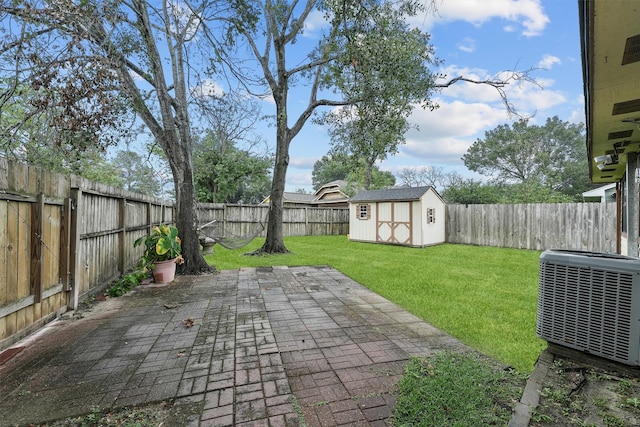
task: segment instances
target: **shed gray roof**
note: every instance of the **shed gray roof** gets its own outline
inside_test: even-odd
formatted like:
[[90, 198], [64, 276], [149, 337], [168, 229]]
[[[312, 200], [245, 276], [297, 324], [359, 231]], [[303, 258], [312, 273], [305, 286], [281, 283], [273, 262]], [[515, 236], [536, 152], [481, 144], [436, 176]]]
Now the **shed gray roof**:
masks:
[[429, 185], [424, 187], [412, 187], [394, 188], [378, 190], [364, 190], [359, 192], [349, 200], [351, 202], [365, 202], [388, 201], [411, 201], [420, 199], [431, 187]]

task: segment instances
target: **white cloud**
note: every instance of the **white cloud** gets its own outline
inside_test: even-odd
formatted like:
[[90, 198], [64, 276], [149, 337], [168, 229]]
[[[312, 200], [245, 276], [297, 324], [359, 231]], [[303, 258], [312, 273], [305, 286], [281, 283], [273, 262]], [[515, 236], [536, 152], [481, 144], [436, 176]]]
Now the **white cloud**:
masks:
[[[433, 14], [429, 13], [426, 17], [421, 17], [417, 25], [425, 25], [429, 28], [440, 22], [457, 21], [465, 21], [480, 26], [491, 19], [499, 18], [507, 21], [503, 27], [505, 31], [510, 32], [518, 31], [526, 37], [540, 35], [550, 21], [544, 11], [540, 0], [457, 0], [437, 2], [437, 13]], [[430, 4], [431, 0], [424, 0]]]
[[475, 44], [475, 40], [472, 38], [466, 37], [464, 40], [457, 45], [458, 49], [464, 52], [469, 53], [474, 52], [476, 48]]
[[308, 17], [304, 23], [303, 36], [309, 38], [317, 38], [319, 33], [321, 32], [322, 28], [326, 27], [328, 23], [324, 16], [324, 13], [317, 10], [315, 10], [310, 13]]
[[193, 96], [203, 97], [212, 96], [220, 96], [224, 95], [225, 91], [218, 83], [213, 80], [207, 80], [203, 80], [200, 84], [192, 89]]
[[320, 159], [317, 157], [304, 157], [292, 156], [290, 159], [289, 165], [292, 167], [304, 169], [305, 168], [313, 168], [315, 162]]
[[547, 54], [543, 56], [543, 58], [538, 62], [538, 67], [544, 69], [548, 70], [552, 68], [555, 64], [561, 64], [561, 60], [557, 57], [552, 55]]
[[[500, 95], [496, 89], [488, 85], [459, 82], [441, 91], [440, 95], [432, 100], [441, 106], [433, 112], [426, 110], [416, 109], [411, 117], [411, 122], [419, 127], [419, 131], [410, 131], [406, 136], [406, 144], [400, 147], [399, 157], [416, 158], [427, 164], [441, 163], [461, 164], [461, 158], [471, 144], [478, 138], [482, 138], [485, 132], [511, 120], [507, 112]], [[547, 117], [546, 111], [569, 102], [566, 95], [562, 92], [551, 89], [555, 82], [551, 79], [538, 79], [540, 85], [530, 82], [511, 82], [505, 89], [508, 100], [520, 114], [529, 115], [537, 113], [541, 117]], [[489, 75], [485, 70], [451, 66], [444, 70], [450, 78], [460, 75], [474, 79], [481, 80], [494, 77]], [[495, 78], [501, 78], [500, 72]], [[571, 100], [572, 108], [576, 104]]]
[[474, 103], [459, 101], [447, 102], [442, 99], [436, 99], [441, 107], [434, 111], [416, 109], [411, 118], [411, 122], [419, 126], [419, 130], [411, 130], [406, 136], [406, 144], [400, 147], [400, 153], [397, 157], [404, 157], [424, 159], [425, 164], [444, 163], [461, 163], [461, 157], [475, 140], [484, 130], [488, 130], [508, 120], [506, 111], [499, 106], [494, 106], [484, 103]]
[[[553, 79], [531, 76], [536, 82], [524, 80], [518, 81], [510, 80], [511, 72], [505, 71], [492, 75], [485, 70], [476, 68], [465, 68], [452, 65], [440, 70], [447, 77], [442, 81], [447, 81], [459, 76], [478, 81], [489, 80], [503, 80], [509, 83], [503, 88], [508, 100], [518, 112], [524, 115], [530, 115], [542, 110], [546, 110], [568, 101], [564, 92], [551, 89], [555, 83]], [[487, 84], [478, 84], [461, 81], [441, 90], [441, 96], [450, 99], [462, 100], [464, 102], [480, 102], [490, 104], [497, 108], [504, 109], [503, 101], [497, 89]]]
[[301, 188], [311, 187], [312, 180], [312, 176], [311, 171], [307, 172], [298, 172], [290, 171], [287, 173], [286, 184], [289, 188], [294, 187], [294, 188], [287, 191], [295, 191], [295, 188]]

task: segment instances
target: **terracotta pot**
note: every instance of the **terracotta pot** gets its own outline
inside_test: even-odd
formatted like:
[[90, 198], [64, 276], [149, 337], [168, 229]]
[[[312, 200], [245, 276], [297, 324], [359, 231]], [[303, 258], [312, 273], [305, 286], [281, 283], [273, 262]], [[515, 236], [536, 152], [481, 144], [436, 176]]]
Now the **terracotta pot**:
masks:
[[175, 276], [176, 267], [175, 258], [170, 260], [164, 261], [159, 261], [154, 263], [155, 266], [152, 272], [154, 278], [154, 282], [161, 284], [172, 282], [174, 280]]

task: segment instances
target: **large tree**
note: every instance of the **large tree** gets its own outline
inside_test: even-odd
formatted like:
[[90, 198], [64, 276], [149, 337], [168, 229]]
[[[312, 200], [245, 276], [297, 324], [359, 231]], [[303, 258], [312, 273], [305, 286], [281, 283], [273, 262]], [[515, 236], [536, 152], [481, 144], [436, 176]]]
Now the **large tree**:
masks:
[[344, 31], [345, 45], [351, 61], [350, 67], [340, 70], [336, 82], [338, 86], [354, 103], [326, 114], [322, 118], [330, 125], [329, 129], [333, 151], [349, 154], [362, 160], [366, 167], [364, 187], [370, 190], [374, 165], [397, 152], [398, 146], [404, 142], [404, 135], [410, 127], [408, 119], [416, 104], [425, 107], [435, 108], [429, 100], [435, 85], [435, 75], [431, 73], [430, 66], [439, 64], [429, 43], [429, 35], [407, 25], [405, 19], [407, 12], [390, 3], [382, 3], [374, 18], [355, 22]]
[[[366, 160], [373, 165], [371, 159], [394, 153], [396, 145], [402, 142], [401, 133], [406, 127], [406, 113], [415, 106], [434, 107], [430, 102], [431, 89], [445, 88], [460, 81], [490, 85], [498, 89], [509, 110], [511, 106], [506, 100], [504, 87], [510, 82], [529, 78], [527, 73], [511, 72], [505, 78], [477, 81], [460, 76], [433, 76], [429, 67], [435, 63], [427, 34], [407, 25], [408, 18], [426, 12], [426, 6], [436, 2], [416, 0], [252, 0], [231, 3], [234, 12], [227, 19], [242, 36], [237, 42], [243, 54], [245, 45], [253, 55], [257, 68], [248, 63], [244, 55], [238, 56], [228, 51], [219, 53], [231, 76], [240, 80], [248, 92], [263, 96], [271, 95], [275, 104], [276, 153], [270, 199], [271, 203], [265, 243], [258, 252], [285, 252], [282, 224], [283, 200], [290, 144], [312, 115], [325, 108], [353, 107], [356, 119], [344, 121], [349, 126], [365, 130], [368, 136], [362, 142], [375, 144], [374, 151]], [[323, 14], [326, 25], [315, 48], [306, 52], [290, 52], [302, 36], [307, 23], [318, 16], [314, 11]], [[349, 136], [357, 136], [357, 130], [347, 129]], [[393, 132], [384, 132], [385, 125], [393, 127]], [[436, 84], [433, 77], [443, 78]], [[381, 149], [376, 148], [382, 143], [387, 145]], [[290, 95], [295, 87], [295, 99]]]
[[[267, 236], [261, 252], [286, 252], [282, 229], [283, 196], [291, 142], [314, 113], [320, 108], [354, 105], [359, 102], [364, 106], [373, 108], [373, 101], [388, 103], [401, 109], [412, 103], [420, 104], [427, 103], [432, 76], [428, 71], [430, 46], [412, 41], [427, 41], [428, 37], [407, 25], [404, 20], [422, 10], [421, 3], [413, 0], [390, 1], [384, 0], [274, 1], [266, 0], [232, 3], [235, 13], [229, 18], [242, 37], [242, 44], [248, 47], [258, 65], [259, 74], [252, 73], [246, 62], [239, 61], [237, 56], [228, 55], [225, 62], [232, 74], [240, 79], [252, 93], [269, 93], [273, 98], [276, 111], [276, 148]], [[323, 14], [327, 24], [316, 47], [304, 56], [290, 54], [290, 50], [302, 35], [306, 23], [316, 10]], [[296, 101], [307, 98], [306, 104], [298, 111], [291, 105], [290, 92], [296, 86]], [[250, 11], [257, 19], [253, 21], [241, 20]], [[404, 39], [411, 41], [407, 50], [401, 45]], [[299, 90], [306, 90], [306, 95], [301, 95]], [[421, 61], [413, 62], [422, 54]]]
[[[5, 59], [12, 58], [12, 66], [3, 70], [7, 74], [11, 71], [0, 102], [8, 102], [24, 82], [37, 92], [33, 113], [59, 106], [63, 108], [57, 123], [62, 130], [84, 129], [89, 135], [98, 135], [105, 126], [113, 125], [115, 113], [125, 106], [132, 109], [145, 124], [166, 155], [173, 176], [177, 208], [176, 222], [183, 242], [184, 272], [193, 273], [209, 269], [200, 252], [197, 232], [196, 197], [192, 164], [192, 120], [190, 106], [194, 97], [203, 94], [196, 88], [205, 86], [206, 82], [199, 70], [212, 54], [211, 46], [201, 46], [203, 27], [216, 23], [216, 17], [224, 13], [227, 4], [219, 1], [148, 2], [143, 0], [113, 1], [34, 0], [19, 2], [1, 2], [0, 11], [4, 20], [2, 53]], [[92, 142], [106, 143], [95, 138]]]
[[561, 121], [557, 116], [547, 119], [544, 125], [530, 124], [528, 120], [519, 120], [511, 125], [507, 124], [501, 125], [492, 130], [485, 132], [485, 139], [477, 139], [462, 158], [466, 166], [471, 170], [488, 176], [501, 183], [519, 184], [523, 197], [529, 194], [539, 194], [541, 189], [546, 189], [579, 199], [581, 193], [591, 188], [586, 166], [586, 148], [584, 142], [584, 125]]
[[[86, 129], [65, 129], [59, 125], [64, 113], [63, 107], [53, 105], [43, 109], [38, 98], [38, 91], [27, 85], [18, 85], [13, 92], [6, 93], [0, 108], [0, 156], [36, 166], [56, 173], [77, 175], [112, 186], [121, 186], [121, 180], [114, 165], [108, 161], [105, 150], [98, 144], [90, 143], [95, 136], [88, 133]], [[130, 121], [130, 116], [124, 112], [120, 117], [113, 116], [108, 120], [117, 119], [121, 124]], [[5, 78], [0, 87], [8, 87], [12, 82]], [[117, 136], [126, 136], [126, 133], [116, 132]]]

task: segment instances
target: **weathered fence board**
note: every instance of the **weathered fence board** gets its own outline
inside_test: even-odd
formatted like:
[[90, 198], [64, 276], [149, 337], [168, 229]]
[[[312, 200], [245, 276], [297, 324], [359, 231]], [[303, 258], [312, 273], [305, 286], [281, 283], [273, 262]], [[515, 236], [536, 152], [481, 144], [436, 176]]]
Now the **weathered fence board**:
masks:
[[140, 258], [141, 252], [133, 249], [133, 242], [138, 236], [146, 234], [152, 225], [173, 221], [173, 207], [164, 201], [112, 188], [77, 177], [64, 176], [0, 158], [0, 350], [70, 307], [74, 309], [80, 297], [94, 291], [122, 273]]
[[542, 250], [554, 248], [616, 253], [616, 207], [614, 203], [573, 203], [571, 204], [535, 204], [487, 205], [446, 205], [447, 217], [446, 222], [447, 242], [477, 245]]
[[[227, 234], [223, 237], [237, 237], [255, 234], [261, 223], [266, 227], [268, 219], [268, 206], [262, 205], [236, 205], [214, 204], [201, 204], [198, 209], [198, 221], [200, 227], [207, 225], [203, 230], [203, 234], [213, 236], [223, 232]], [[285, 207], [283, 211], [283, 236], [325, 235], [348, 235], [349, 221], [349, 215], [348, 208], [302, 207]], [[264, 230], [259, 234], [263, 236], [267, 234]], [[215, 221], [212, 225], [210, 221]]]

